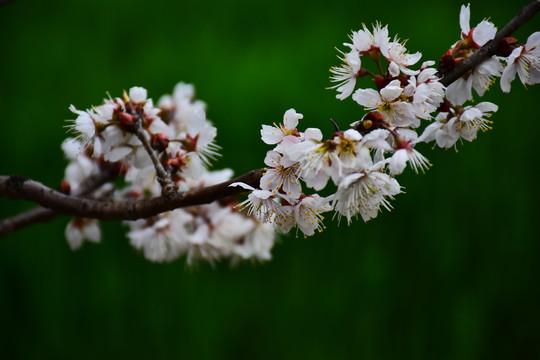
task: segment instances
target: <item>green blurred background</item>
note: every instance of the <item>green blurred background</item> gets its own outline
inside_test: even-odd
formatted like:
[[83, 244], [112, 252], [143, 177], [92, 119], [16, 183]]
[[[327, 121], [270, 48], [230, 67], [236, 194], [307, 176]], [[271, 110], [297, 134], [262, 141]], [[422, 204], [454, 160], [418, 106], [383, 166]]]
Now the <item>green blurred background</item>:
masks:
[[[480, 135], [477, 141], [459, 146], [459, 152], [422, 148], [434, 166], [425, 176], [408, 171], [398, 179], [408, 193], [397, 196], [392, 213], [384, 213], [370, 223], [356, 222], [349, 227], [328, 221], [326, 231], [308, 239], [284, 236], [273, 251], [274, 260], [264, 264], [245, 263], [232, 268], [226, 263], [188, 268], [184, 259], [164, 265], [150, 263], [130, 247], [120, 223], [105, 223], [102, 245], [85, 245], [81, 251], [71, 252], [63, 236], [67, 217], [27, 228], [0, 239], [0, 357], [76, 359], [105, 358], [262, 359], [525, 359], [540, 358], [539, 300], [540, 248], [537, 173], [540, 92], [538, 86], [525, 89], [514, 82], [512, 94], [503, 94], [497, 84], [483, 99], [499, 104], [493, 131]], [[82, 109], [99, 104], [108, 90], [113, 97], [133, 86], [144, 86], [155, 101], [180, 81], [195, 83], [198, 98], [208, 103], [208, 116], [218, 128], [218, 141], [224, 153], [214, 168], [232, 167], [237, 174], [262, 166], [267, 147], [259, 138], [260, 125], [280, 121], [285, 110], [292, 107], [305, 115], [299, 127], [318, 126], [331, 133], [330, 116], [343, 126], [362, 117], [364, 111], [350, 99], [340, 102], [328, 87], [328, 69], [338, 63], [334, 46], [341, 47], [350, 31], [379, 20], [408, 41], [408, 49], [424, 53], [423, 60], [436, 59], [459, 37], [459, 1], [305, 2], [292, 0], [199, 2], [175, 1], [16, 1], [0, 6], [0, 107], [1, 111], [0, 174], [23, 174], [55, 188], [63, 176], [64, 160], [59, 146], [65, 135], [64, 120], [75, 117], [67, 110], [70, 103]], [[472, 26], [487, 16], [501, 28], [526, 2], [481, 1], [472, 1]], [[0, 199], [0, 214], [3, 218], [29, 208], [32, 204]], [[538, 16], [515, 34], [522, 41], [540, 25]]]

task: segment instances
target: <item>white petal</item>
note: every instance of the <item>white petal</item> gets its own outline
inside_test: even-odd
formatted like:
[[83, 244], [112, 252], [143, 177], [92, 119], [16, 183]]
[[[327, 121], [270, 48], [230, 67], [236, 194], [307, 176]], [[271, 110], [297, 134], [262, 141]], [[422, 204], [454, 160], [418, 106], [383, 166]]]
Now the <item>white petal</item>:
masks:
[[130, 100], [136, 103], [141, 103], [146, 102], [147, 98], [147, 90], [141, 87], [132, 87], [129, 91], [129, 96]]
[[381, 106], [383, 102], [380, 95], [376, 90], [372, 89], [358, 89], [352, 96], [353, 100], [359, 104], [367, 108], [373, 108]]
[[67, 241], [69, 245], [72, 250], [76, 250], [80, 248], [82, 244], [83, 240], [83, 236], [79, 228], [73, 226], [71, 221], [70, 221], [67, 226], [65, 232], [65, 236]]
[[285, 112], [283, 119], [283, 123], [287, 129], [291, 130], [296, 128], [298, 124], [298, 120], [303, 118], [303, 115], [298, 113], [293, 109], [291, 108]]
[[305, 130], [304, 135], [304, 139], [306, 140], [310, 140], [321, 141], [323, 137], [323, 135], [320, 129], [316, 128], [309, 128]]
[[466, 35], [470, 32], [470, 7], [469, 9], [470, 4], [466, 5], [468, 6], [463, 5], [461, 6], [460, 17], [460, 25], [462, 33]]
[[271, 145], [279, 143], [282, 139], [283, 138], [283, 134], [280, 130], [275, 127], [266, 125], [262, 125], [261, 134], [261, 139], [267, 144]]
[[389, 73], [394, 77], [398, 76], [400, 72], [400, 70], [399, 65], [394, 62], [395, 61], [391, 61], [388, 68]]
[[400, 174], [402, 173], [406, 166], [407, 160], [408, 162], [407, 150], [403, 149], [399, 149], [401, 150], [396, 151], [392, 157], [391, 157], [389, 165], [389, 171], [391, 175], [395, 175]]
[[489, 40], [493, 39], [497, 31], [497, 29], [494, 24], [486, 20], [484, 20], [474, 28], [472, 36], [475, 43], [481, 46], [485, 45]]

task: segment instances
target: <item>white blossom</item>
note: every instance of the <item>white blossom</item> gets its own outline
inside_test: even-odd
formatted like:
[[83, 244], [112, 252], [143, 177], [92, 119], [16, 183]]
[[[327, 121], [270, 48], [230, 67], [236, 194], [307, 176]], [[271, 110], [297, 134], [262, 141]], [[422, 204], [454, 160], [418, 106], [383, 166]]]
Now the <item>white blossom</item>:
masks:
[[80, 218], [73, 218], [68, 224], [65, 231], [65, 236], [69, 245], [72, 250], [76, 250], [80, 248], [85, 240], [96, 243], [99, 243], [101, 240], [101, 232], [98, 221], [94, 219]]
[[383, 113], [388, 121], [393, 125], [404, 127], [418, 127], [421, 121], [416, 116], [415, 110], [412, 104], [407, 101], [403, 101], [400, 97], [404, 89], [400, 87], [400, 80], [393, 80], [379, 92], [373, 89], [358, 89], [353, 95], [353, 99], [359, 104], [365, 107], [366, 110], [377, 110]]
[[511, 84], [517, 73], [521, 82], [525, 85], [531, 85], [540, 83], [540, 32], [536, 32], [529, 36], [525, 45], [515, 48], [506, 60], [506, 67], [505, 67], [501, 77], [501, 87], [504, 92], [510, 92]]
[[333, 67], [329, 70], [334, 74], [330, 78], [332, 82], [337, 82], [337, 85], [330, 87], [330, 89], [335, 89], [339, 93], [336, 98], [343, 100], [350, 96], [354, 90], [356, 83], [356, 79], [361, 68], [361, 61], [359, 53], [355, 50], [343, 55], [343, 58], [339, 58], [344, 62], [340, 67]]
[[398, 182], [387, 174], [376, 169], [353, 173], [346, 176], [339, 185], [336, 193], [334, 196], [334, 208], [337, 212], [339, 217], [345, 216], [349, 224], [358, 213], [365, 222], [376, 217], [381, 206], [390, 211], [391, 207], [388, 199], [393, 199], [393, 196], [401, 193], [401, 188]]
[[451, 148], [461, 138], [468, 141], [472, 141], [476, 138], [478, 130], [485, 131], [491, 128], [490, 126], [491, 122], [487, 118], [491, 117], [491, 112], [495, 112], [499, 108], [495, 104], [488, 102], [483, 102], [473, 106], [468, 106], [464, 108], [457, 114], [442, 112], [436, 117], [435, 122], [431, 124], [425, 129], [423, 134], [418, 138], [417, 142], [429, 142], [435, 140], [438, 146], [444, 148]]
[[272, 126], [262, 125], [261, 136], [262, 140], [267, 144], [276, 144], [280, 143], [285, 136], [297, 134], [296, 126], [298, 125], [298, 120], [303, 118], [303, 115], [298, 113], [293, 109], [288, 109], [285, 113], [283, 117], [283, 124], [276, 125]]

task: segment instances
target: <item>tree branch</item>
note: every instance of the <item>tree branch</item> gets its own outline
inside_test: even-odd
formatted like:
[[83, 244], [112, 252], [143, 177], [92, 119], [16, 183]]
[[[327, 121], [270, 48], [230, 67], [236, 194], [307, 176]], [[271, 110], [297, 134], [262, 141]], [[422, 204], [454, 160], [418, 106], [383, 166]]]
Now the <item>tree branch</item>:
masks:
[[[251, 171], [232, 180], [215, 185], [191, 190], [181, 194], [177, 194], [170, 198], [163, 195], [155, 198], [138, 200], [108, 201], [101, 201], [65, 195], [38, 182], [19, 176], [0, 176], [0, 195], [15, 199], [27, 200], [35, 202], [60, 214], [67, 214], [72, 216], [93, 218], [103, 220], [135, 220], [141, 218], [145, 218], [178, 208], [209, 203], [219, 199], [246, 191], [240, 187], [228, 187], [235, 182], [243, 182], [254, 187], [259, 187], [259, 182], [264, 170], [257, 169]], [[0, 233], [4, 230], [0, 226]]]
[[461, 64], [445, 75], [443, 77], [440, 81], [443, 85], [447, 86], [455, 81], [481, 63], [496, 54], [500, 45], [500, 40], [511, 35], [524, 24], [530, 20], [540, 9], [540, 0], [534, 0], [524, 7], [508, 24], [495, 35], [494, 39], [491, 40], [469, 57], [464, 60]]
[[[47, 208], [40, 206], [30, 210], [2, 220], [0, 222], [0, 236], [6, 235], [9, 233], [30, 225], [41, 222], [49, 221], [62, 214]], [[105, 165], [101, 167], [101, 172], [97, 175], [89, 178], [81, 184], [79, 193], [72, 195], [75, 196], [84, 197], [89, 195], [106, 183], [117, 177], [120, 170], [117, 166], [111, 166]]]

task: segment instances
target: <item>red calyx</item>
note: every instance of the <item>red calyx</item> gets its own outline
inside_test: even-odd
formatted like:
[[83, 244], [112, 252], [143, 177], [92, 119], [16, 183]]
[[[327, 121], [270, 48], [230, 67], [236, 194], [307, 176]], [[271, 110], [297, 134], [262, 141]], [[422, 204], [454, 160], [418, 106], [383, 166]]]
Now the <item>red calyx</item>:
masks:
[[380, 90], [387, 86], [390, 82], [390, 80], [380, 75], [376, 75], [374, 78], [374, 81], [378, 89]]
[[60, 187], [59, 191], [64, 194], [69, 195], [71, 190], [71, 187], [68, 181], [64, 180], [62, 180], [60, 184]]
[[121, 112], [118, 116], [120, 128], [127, 132], [131, 133], [135, 133], [137, 130], [137, 119], [133, 116], [125, 112]]
[[511, 54], [516, 47], [517, 39], [512, 37], [506, 37], [501, 39], [498, 43], [498, 47], [496, 53], [496, 55], [500, 56], [507, 57]]

